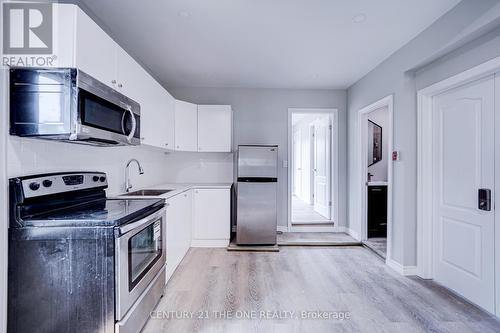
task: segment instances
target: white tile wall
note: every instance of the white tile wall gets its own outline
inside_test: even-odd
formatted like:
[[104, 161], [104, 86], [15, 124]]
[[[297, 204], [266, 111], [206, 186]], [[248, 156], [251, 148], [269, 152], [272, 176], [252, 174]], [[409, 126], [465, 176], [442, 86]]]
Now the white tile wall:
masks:
[[83, 145], [15, 137], [8, 137], [8, 154], [7, 158], [9, 178], [13, 177], [50, 172], [69, 171], [102, 171], [107, 173], [109, 186], [108, 194], [123, 193], [125, 166], [129, 158], [137, 158], [141, 163], [145, 171], [144, 175], [139, 175], [135, 165], [131, 165], [131, 181], [136, 189], [164, 183], [199, 182], [199, 183], [232, 182], [233, 177], [232, 154], [224, 153], [181, 153], [177, 152], [167, 153], [163, 151], [143, 146], [139, 147], [91, 147]]

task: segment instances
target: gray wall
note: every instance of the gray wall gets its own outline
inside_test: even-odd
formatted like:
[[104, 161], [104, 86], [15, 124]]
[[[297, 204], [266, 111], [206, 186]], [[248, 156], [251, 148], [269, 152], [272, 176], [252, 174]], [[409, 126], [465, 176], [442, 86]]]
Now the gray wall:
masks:
[[[394, 149], [401, 151], [401, 160], [394, 163], [393, 206], [393, 246], [392, 259], [406, 266], [416, 265], [417, 163], [417, 102], [416, 98], [417, 86], [422, 87], [487, 60], [500, 54], [500, 45], [497, 36], [499, 32], [491, 32], [488, 36], [477, 39], [462, 46], [451, 54], [438, 59], [422, 68], [423, 64], [436, 57], [451, 42], [460, 38], [466, 41], [466, 35], [481, 30], [477, 28], [488, 15], [484, 15], [499, 2], [495, 0], [464, 0], [428, 28], [348, 89], [348, 149], [349, 201], [348, 214], [349, 228], [360, 232], [360, 214], [358, 204], [360, 198], [359, 187], [357, 144], [357, 114], [360, 109], [390, 94], [394, 94]], [[493, 29], [490, 22], [482, 28]]]
[[[295, 90], [273, 89], [244, 89], [222, 88], [175, 88], [167, 88], [175, 98], [199, 104], [231, 104], [234, 112], [234, 145], [251, 143], [260, 144], [278, 144], [280, 164], [282, 160], [287, 160], [287, 140], [288, 108], [298, 107], [309, 108], [337, 108], [339, 113], [339, 194], [339, 220], [337, 225], [346, 225], [346, 156], [346, 90]], [[278, 225], [287, 226], [287, 169], [281, 167], [279, 173], [278, 206]]]

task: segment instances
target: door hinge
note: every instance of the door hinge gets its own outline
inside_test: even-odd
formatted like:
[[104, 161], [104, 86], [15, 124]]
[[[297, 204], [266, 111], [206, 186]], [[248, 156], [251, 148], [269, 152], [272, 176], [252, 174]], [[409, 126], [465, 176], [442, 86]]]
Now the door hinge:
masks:
[[332, 206], [332, 201], [329, 201], [329, 206]]
[[332, 127], [333, 128], [331, 124], [329, 126], [330, 131], [331, 129], [332, 131]]

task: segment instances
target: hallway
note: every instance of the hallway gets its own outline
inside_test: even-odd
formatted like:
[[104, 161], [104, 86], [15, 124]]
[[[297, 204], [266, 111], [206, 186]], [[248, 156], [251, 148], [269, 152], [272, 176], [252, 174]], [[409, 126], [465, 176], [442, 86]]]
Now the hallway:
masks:
[[328, 219], [314, 210], [314, 206], [307, 203], [301, 199], [294, 195], [292, 197], [292, 223], [298, 223], [296, 222], [303, 223], [328, 223]]

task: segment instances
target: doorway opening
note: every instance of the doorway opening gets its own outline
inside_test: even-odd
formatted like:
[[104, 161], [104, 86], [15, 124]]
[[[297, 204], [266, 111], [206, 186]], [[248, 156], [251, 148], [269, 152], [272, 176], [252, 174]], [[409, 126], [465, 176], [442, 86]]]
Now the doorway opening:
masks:
[[358, 115], [360, 156], [360, 171], [361, 205], [360, 209], [361, 215], [361, 240], [364, 245], [375, 251], [378, 255], [387, 260], [389, 256], [391, 227], [390, 229], [392, 194], [391, 196], [392, 172], [392, 96], [389, 96], [360, 110]]
[[326, 232], [334, 230], [336, 211], [335, 201], [336, 195], [336, 153], [336, 129], [336, 109], [290, 109], [289, 140], [289, 226], [288, 231], [302, 231], [307, 232], [311, 231]]

